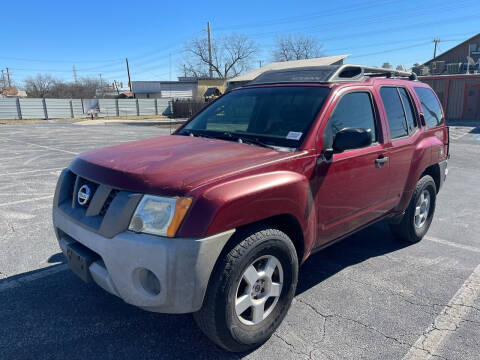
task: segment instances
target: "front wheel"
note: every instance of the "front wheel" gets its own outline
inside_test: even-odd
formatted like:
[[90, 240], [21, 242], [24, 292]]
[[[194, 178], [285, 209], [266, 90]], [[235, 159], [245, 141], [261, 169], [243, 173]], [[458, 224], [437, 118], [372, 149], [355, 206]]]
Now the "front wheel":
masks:
[[238, 352], [251, 350], [264, 343], [273, 333], [280, 324], [288, 311], [295, 292], [298, 275], [298, 262], [296, 251], [290, 238], [284, 233], [276, 229], [265, 227], [259, 227], [237, 236], [229, 251], [218, 262], [213, 272], [201, 310], [194, 314], [194, 318], [198, 326], [210, 339], [223, 348], [229, 351]]
[[432, 177], [428, 175], [424, 175], [418, 182], [415, 189], [408, 207], [400, 223], [398, 224], [390, 224], [390, 227], [395, 237], [401, 240], [412, 243], [420, 241], [427, 232], [432, 221], [435, 209], [436, 197], [436, 186]]

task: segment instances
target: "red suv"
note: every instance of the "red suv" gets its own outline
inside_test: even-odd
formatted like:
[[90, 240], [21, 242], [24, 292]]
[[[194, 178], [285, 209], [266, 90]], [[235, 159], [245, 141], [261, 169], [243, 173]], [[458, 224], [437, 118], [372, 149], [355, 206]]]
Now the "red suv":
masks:
[[447, 174], [448, 134], [441, 105], [432, 89], [408, 73], [349, 65], [289, 69], [266, 72], [246, 86], [229, 91], [193, 117], [172, 135], [133, 142], [80, 154], [60, 176], [54, 197], [53, 222], [59, 242], [71, 269], [85, 281], [91, 280], [128, 303], [150, 311], [169, 313], [193, 313], [198, 326], [217, 344], [230, 351], [247, 351], [265, 342], [280, 324], [289, 309], [296, 289], [299, 266], [313, 253], [381, 219], [388, 221], [396, 238], [413, 243], [421, 240], [429, 228], [434, 213], [436, 196]]

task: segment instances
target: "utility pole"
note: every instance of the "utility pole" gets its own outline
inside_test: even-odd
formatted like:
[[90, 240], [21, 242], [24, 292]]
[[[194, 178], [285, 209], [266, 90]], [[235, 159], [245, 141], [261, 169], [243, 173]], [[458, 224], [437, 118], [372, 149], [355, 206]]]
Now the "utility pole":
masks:
[[259, 60], [259, 68], [263, 67], [262, 66], [262, 60]]
[[99, 73], [100, 87], [101, 93], [103, 97], [104, 94], [104, 89], [103, 84], [102, 75], [103, 74]]
[[72, 67], [73, 76], [75, 84], [76, 83], [78, 82], [77, 74], [76, 69], [74, 64]]
[[116, 80], [114, 80], [114, 86], [117, 92], [117, 95], [121, 94], [119, 92], [118, 86]]
[[171, 53], [169, 53], [169, 81], [171, 81], [172, 73], [172, 66], [171, 57]]
[[[130, 92], [132, 92], [131, 81], [130, 76], [130, 72], [129, 67], [128, 58], [126, 58], [127, 76], [128, 74], [128, 87], [129, 85]], [[118, 87], [117, 90], [118, 92]]]
[[11, 87], [11, 81], [9, 69], [10, 68], [6, 67], [6, 70], [8, 82], [8, 87]]
[[4, 89], [5, 87], [5, 78], [4, 71], [5, 70], [1, 69], [1, 84], [2, 84], [1, 88]]
[[434, 50], [433, 59], [437, 58], [436, 57], [437, 45], [440, 41], [440, 39], [435, 39], [433, 40], [434, 44]]
[[210, 22], [207, 22], [207, 26], [208, 44], [209, 62], [209, 77], [212, 78], [213, 78], [212, 59], [212, 50], [211, 35], [210, 26]]

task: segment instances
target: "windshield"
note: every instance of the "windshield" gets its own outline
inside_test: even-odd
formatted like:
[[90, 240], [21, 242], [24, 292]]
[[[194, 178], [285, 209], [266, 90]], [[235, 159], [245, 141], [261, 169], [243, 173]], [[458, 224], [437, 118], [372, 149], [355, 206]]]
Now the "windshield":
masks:
[[277, 147], [298, 148], [324, 102], [330, 90], [329, 88], [314, 86], [285, 86], [283, 87], [271, 87], [249, 88], [234, 91], [225, 95], [209, 106], [188, 123], [177, 134], [184, 135], [215, 137], [225, 139], [237, 140], [252, 144]]

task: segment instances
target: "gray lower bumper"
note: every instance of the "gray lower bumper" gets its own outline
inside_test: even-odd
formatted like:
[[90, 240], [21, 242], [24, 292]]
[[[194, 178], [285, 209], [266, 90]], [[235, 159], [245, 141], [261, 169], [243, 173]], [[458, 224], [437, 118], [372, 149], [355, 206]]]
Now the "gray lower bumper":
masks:
[[[201, 239], [167, 238], [130, 232], [123, 232], [111, 238], [107, 238], [95, 233], [72, 221], [58, 208], [54, 208], [53, 215], [54, 226], [70, 236], [66, 237], [59, 236], [60, 246], [64, 252], [68, 243], [73, 241], [77, 241], [100, 256], [101, 260], [92, 263], [89, 268], [91, 276], [95, 282], [107, 291], [121, 298], [126, 302], [150, 311], [169, 313], [180, 313], [195, 312], [201, 308], [208, 283], [213, 267], [225, 244], [234, 232], [232, 230]], [[160, 292], [154, 295], [145, 290], [137, 274], [144, 269], [150, 270], [158, 279], [160, 284]]]
[[443, 186], [444, 183], [446, 179], [447, 173], [448, 175], [448, 169], [447, 167], [448, 161], [446, 160], [439, 162], [440, 172], [440, 186], [438, 190], [440, 190]]

